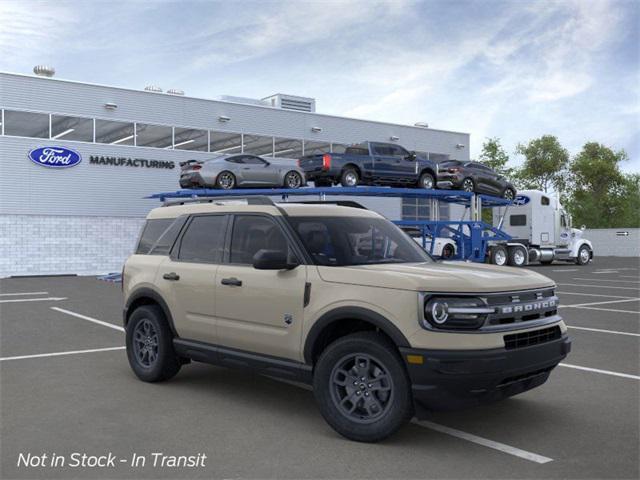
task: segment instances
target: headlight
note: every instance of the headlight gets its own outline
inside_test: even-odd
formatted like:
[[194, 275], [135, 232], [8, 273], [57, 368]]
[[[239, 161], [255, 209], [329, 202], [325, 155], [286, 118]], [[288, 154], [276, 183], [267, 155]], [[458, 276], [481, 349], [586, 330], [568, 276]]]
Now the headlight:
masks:
[[426, 328], [455, 329], [477, 329], [483, 325], [488, 314], [495, 312], [495, 308], [487, 306], [485, 302], [480, 298], [471, 297], [467, 298], [451, 297], [432, 297], [426, 299], [424, 306], [424, 318], [428, 324], [422, 324]]

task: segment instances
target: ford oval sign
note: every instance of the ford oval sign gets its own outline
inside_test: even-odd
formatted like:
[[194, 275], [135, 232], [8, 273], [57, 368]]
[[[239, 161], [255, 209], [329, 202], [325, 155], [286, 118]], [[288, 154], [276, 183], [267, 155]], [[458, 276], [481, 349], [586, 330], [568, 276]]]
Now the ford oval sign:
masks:
[[528, 196], [524, 195], [517, 195], [513, 202], [513, 205], [518, 206], [527, 205], [525, 204], [529, 203], [530, 199]]
[[63, 147], [41, 147], [31, 150], [28, 155], [28, 156], [31, 161], [42, 166], [52, 168], [67, 168], [72, 167], [78, 164], [83, 160], [80, 154], [70, 149]]

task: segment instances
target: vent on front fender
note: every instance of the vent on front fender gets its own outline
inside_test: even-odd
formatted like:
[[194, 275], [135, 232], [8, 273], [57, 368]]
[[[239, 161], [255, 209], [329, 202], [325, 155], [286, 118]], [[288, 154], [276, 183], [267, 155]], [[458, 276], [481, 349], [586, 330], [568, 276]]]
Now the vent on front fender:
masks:
[[561, 329], [557, 326], [533, 331], [507, 335], [504, 336], [505, 348], [509, 350], [531, 346], [549, 342], [561, 338]]

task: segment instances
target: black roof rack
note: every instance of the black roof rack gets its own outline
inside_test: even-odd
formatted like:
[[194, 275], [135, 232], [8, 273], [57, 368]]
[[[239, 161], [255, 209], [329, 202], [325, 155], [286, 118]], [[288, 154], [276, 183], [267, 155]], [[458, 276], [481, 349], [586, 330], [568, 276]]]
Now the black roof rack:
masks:
[[190, 198], [181, 198], [173, 200], [165, 200], [162, 206], [169, 206], [182, 205], [196, 203], [211, 203], [221, 205], [228, 204], [233, 201], [242, 200], [247, 202], [246, 205], [262, 205], [275, 206], [273, 200], [266, 196], [242, 196], [240, 195], [236, 196], [230, 195], [225, 197], [215, 196], [202, 196]]
[[293, 204], [325, 204], [356, 208], [367, 210], [369, 209], [367, 207], [355, 201], [349, 200], [329, 200], [309, 201], [304, 200], [300, 201], [288, 201], [280, 205]]

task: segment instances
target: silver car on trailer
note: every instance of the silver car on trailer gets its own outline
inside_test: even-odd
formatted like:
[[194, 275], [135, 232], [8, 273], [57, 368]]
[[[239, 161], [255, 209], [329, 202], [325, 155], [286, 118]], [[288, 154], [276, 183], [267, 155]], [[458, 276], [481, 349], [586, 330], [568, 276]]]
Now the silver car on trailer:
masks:
[[181, 188], [210, 188], [231, 189], [239, 187], [280, 187], [296, 189], [306, 185], [305, 172], [297, 166], [297, 160], [281, 158], [264, 158], [256, 155], [246, 154], [233, 154], [231, 155], [221, 155], [211, 159], [202, 161], [192, 160], [180, 163], [181, 170], [180, 181]]

